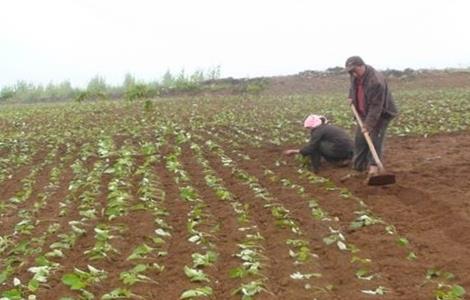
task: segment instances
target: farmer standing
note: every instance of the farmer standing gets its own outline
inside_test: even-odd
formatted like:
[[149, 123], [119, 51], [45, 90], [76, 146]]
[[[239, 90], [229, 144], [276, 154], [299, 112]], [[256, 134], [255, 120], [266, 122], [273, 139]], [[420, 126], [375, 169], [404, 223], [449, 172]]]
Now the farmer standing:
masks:
[[303, 149], [291, 149], [283, 151], [285, 155], [300, 154], [304, 156], [310, 156], [312, 167], [315, 172], [319, 171], [321, 158], [323, 158], [327, 161], [336, 165], [341, 166], [347, 165], [350, 161], [353, 155], [353, 142], [346, 132], [342, 129], [332, 125], [328, 124], [326, 117], [312, 114], [307, 117], [304, 122], [304, 127], [309, 130], [311, 135], [309, 143]]
[[372, 67], [365, 64], [361, 57], [357, 56], [352, 56], [346, 60], [346, 69], [350, 75], [351, 83], [348, 100], [350, 104], [354, 105], [360, 116], [364, 124], [364, 128], [361, 132], [360, 126], [356, 129], [354, 146], [353, 169], [360, 171], [368, 170], [369, 175], [375, 175], [379, 172], [377, 166], [372, 156], [363, 134], [364, 132], [368, 132], [381, 160], [386, 130], [391, 120], [396, 116], [398, 112], [387, 83], [383, 75]]

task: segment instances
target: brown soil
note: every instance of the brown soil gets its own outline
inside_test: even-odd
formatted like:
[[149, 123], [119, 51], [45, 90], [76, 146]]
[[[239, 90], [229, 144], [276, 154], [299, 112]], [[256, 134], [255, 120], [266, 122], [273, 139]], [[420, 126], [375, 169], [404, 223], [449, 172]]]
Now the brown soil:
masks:
[[[470, 254], [470, 181], [467, 176], [470, 172], [470, 155], [467, 150], [470, 144], [470, 133], [459, 133], [450, 135], [439, 135], [427, 138], [415, 137], [400, 138], [396, 137], [388, 139], [385, 162], [388, 171], [396, 175], [397, 183], [391, 186], [373, 187], [364, 185], [364, 175], [343, 180], [344, 176], [353, 173], [349, 168], [337, 168], [324, 162], [320, 175], [332, 179], [338, 186], [346, 188], [365, 202], [375, 214], [391, 224], [395, 225], [400, 236], [406, 236], [418, 258], [413, 264], [407, 263], [403, 258], [397, 257], [398, 253], [387, 247], [380, 247], [381, 236], [362, 232], [357, 238], [357, 244], [373, 245], [375, 249], [371, 249], [380, 266], [379, 271], [385, 273], [393, 282], [395, 295], [392, 299], [430, 299], [432, 290], [426, 292], [426, 285], [421, 286], [429, 269], [445, 270], [454, 274], [458, 282], [468, 291], [470, 287], [470, 262], [468, 258]], [[251, 156], [267, 165], [281, 158], [281, 149], [267, 152], [262, 150], [247, 151]], [[324, 207], [332, 210], [337, 215], [343, 217], [348, 213], [340, 208], [344, 205], [328, 195], [321, 203]], [[288, 159], [288, 164], [279, 171], [286, 177], [296, 177], [296, 170], [299, 166], [292, 159]], [[357, 299], [348, 297], [343, 299]]]
[[[217, 175], [236, 198], [248, 207], [252, 225], [256, 225], [264, 239], [261, 243], [266, 257], [262, 271], [267, 280], [265, 286], [270, 293], [261, 293], [257, 299], [365, 299], [372, 297], [360, 292], [383, 286], [390, 290], [380, 299], [432, 299], [439, 280], [425, 282], [426, 271], [434, 269], [453, 273], [457, 277], [448, 283], [457, 283], [470, 290], [470, 193], [470, 182], [467, 177], [470, 172], [469, 133], [423, 137], [390, 138], [387, 142], [385, 165], [398, 177], [395, 185], [383, 187], [364, 186], [362, 177], [353, 177], [341, 183], [341, 178], [352, 171], [347, 168], [336, 168], [324, 162], [320, 175], [332, 179], [339, 189], [326, 190], [296, 173], [300, 166], [294, 159], [283, 157], [281, 148], [252, 148], [234, 149], [220, 137], [213, 137], [242, 170], [259, 179], [259, 183], [269, 191], [275, 202], [283, 205], [300, 227], [312, 250], [318, 257], [303, 266], [294, 266], [286, 241], [297, 237], [287, 229], [278, 227], [271, 212], [249, 187], [233, 175], [231, 169], [224, 166], [217, 155], [204, 148], [204, 155]], [[154, 224], [150, 214], [133, 210], [129, 215], [109, 221], [103, 215], [89, 224], [86, 234], [78, 239], [73, 249], [65, 251], [66, 259], [57, 259], [64, 267], [50, 276], [49, 287], [42, 287], [38, 293], [40, 297], [53, 297], [76, 295], [61, 283], [61, 276], [77, 267], [83, 270], [89, 264], [106, 270], [109, 274], [107, 281], [89, 289], [96, 295], [102, 295], [121, 285], [119, 273], [132, 268], [132, 263], [125, 259], [136, 245], [146, 242], [153, 233]], [[162, 159], [153, 168], [166, 192], [165, 206], [169, 213], [167, 221], [172, 228], [172, 237], [162, 250], [168, 251], [168, 256], [150, 259], [142, 262], [158, 262], [166, 267], [162, 273], [147, 273], [159, 284], [139, 283], [130, 288], [147, 299], [177, 299], [183, 291], [200, 285], [188, 281], [183, 272], [184, 265], [191, 265], [191, 254], [201, 250], [187, 242], [186, 216], [190, 208], [180, 197], [174, 177], [165, 167], [165, 163]], [[219, 262], [204, 270], [213, 280], [214, 299], [240, 299], [230, 293], [248, 279], [230, 279], [228, 272], [241, 263], [234, 255], [243, 236], [236, 228], [237, 222], [229, 203], [221, 201], [205, 183], [203, 169], [188, 146], [184, 146], [181, 161], [199, 195], [206, 203], [207, 220], [206, 229], [218, 227], [214, 234], [214, 246], [219, 255]], [[122, 238], [113, 241], [113, 245], [121, 254], [112, 254], [108, 260], [90, 262], [84, 252], [95, 244], [92, 229], [98, 222], [112, 225], [125, 224], [128, 229]], [[349, 226], [356, 216], [354, 212], [361, 209], [357, 199], [363, 200], [374, 215], [395, 226], [398, 234], [394, 236], [385, 233], [384, 225], [375, 225], [352, 231]], [[328, 235], [330, 226], [343, 231], [349, 243], [353, 244], [361, 251], [355, 254], [324, 244], [323, 238]], [[378, 276], [373, 282], [356, 279], [355, 272], [365, 266], [350, 262], [355, 255], [372, 260], [367, 269]], [[306, 199], [315, 198], [323, 209], [338, 221], [324, 222], [312, 218]], [[271, 169], [279, 179], [283, 178], [305, 188], [306, 198], [265, 174], [265, 169]], [[291, 280], [290, 275], [299, 270], [308, 273], [321, 273], [323, 277], [304, 282]], [[32, 257], [13, 275], [24, 281], [31, 277], [26, 268], [34, 264]], [[103, 175], [101, 182], [101, 192], [98, 202], [98, 207], [104, 207], [109, 175]], [[137, 201], [137, 185], [140, 179], [137, 175], [131, 180], [133, 201]], [[350, 200], [340, 197], [341, 188], [346, 188], [354, 194]], [[48, 206], [47, 218], [57, 218], [58, 209]], [[67, 219], [77, 219], [77, 210], [59, 222], [66, 228]], [[406, 248], [397, 244], [398, 237], [406, 237], [410, 243]], [[63, 199], [66, 185], [62, 185], [60, 191], [54, 195]], [[405, 258], [411, 251], [417, 255], [416, 261]], [[72, 176], [68, 170], [62, 183], [68, 182]], [[45, 244], [57, 241], [57, 236], [50, 236]], [[250, 156], [251, 160], [241, 159], [239, 152]], [[304, 289], [305, 282], [319, 289]], [[274, 165], [279, 159], [284, 160], [286, 164]], [[9, 281], [1, 291], [12, 287]], [[7, 181], [6, 185], [12, 190], [12, 181]], [[61, 199], [51, 199], [50, 204], [57, 203]], [[92, 162], [87, 162], [88, 168], [92, 168]]]
[[[461, 285], [470, 293], [470, 181], [467, 176], [470, 172], [470, 132], [423, 137], [394, 137], [387, 140], [385, 158], [387, 170], [396, 174], [397, 184], [383, 187], [370, 187], [363, 184], [363, 175], [340, 181], [344, 176], [353, 172], [348, 168], [337, 168], [324, 163], [319, 175], [332, 180], [336, 188], [327, 189], [321, 184], [315, 184], [299, 174], [300, 163], [293, 158], [283, 156], [281, 151], [290, 146], [254, 148], [240, 140], [241, 148], [234, 147], [221, 135], [197, 132], [205, 138], [215, 140], [240, 169], [257, 178], [259, 182], [273, 197], [273, 201], [289, 210], [289, 216], [300, 226], [302, 237], [295, 236], [289, 229], [278, 227], [271, 211], [249, 186], [234, 175], [230, 167], [224, 166], [217, 154], [212, 152], [194, 135], [193, 141], [200, 145], [210, 166], [235, 198], [247, 208], [251, 226], [255, 226], [264, 239], [260, 241], [265, 257], [261, 271], [266, 278], [264, 284], [268, 292], [263, 292], [254, 299], [337, 299], [352, 300], [377, 299], [360, 291], [385, 286], [388, 292], [379, 299], [396, 300], [416, 300], [433, 299], [438, 282]], [[100, 193], [96, 200], [98, 218], [88, 222], [84, 228], [87, 232], [78, 238], [73, 248], [64, 252], [65, 258], [50, 258], [64, 266], [49, 276], [48, 286], [44, 285], [37, 291], [38, 299], [58, 299], [62, 296], [80, 296], [62, 283], [62, 276], [77, 267], [84, 271], [89, 264], [106, 270], [109, 275], [106, 281], [88, 288], [98, 298], [118, 287], [125, 287], [147, 299], [178, 299], [184, 290], [207, 285], [188, 281], [183, 270], [185, 265], [190, 266], [192, 262], [191, 254], [204, 250], [188, 241], [187, 219], [191, 206], [181, 198], [175, 175], [168, 171], [163, 158], [156, 161], [152, 168], [166, 194], [163, 205], [168, 214], [164, 218], [171, 227], [171, 238], [157, 251], [167, 251], [169, 255], [162, 257], [151, 256], [137, 263], [158, 263], [166, 268], [161, 272], [151, 271], [144, 273], [158, 283], [139, 283], [126, 287], [119, 278], [120, 273], [136, 265], [126, 259], [135, 247], [143, 243], [150, 244], [156, 227], [154, 216], [145, 211], [131, 210], [128, 215], [110, 221], [101, 212], [106, 206], [107, 188], [112, 176], [104, 173], [100, 180]], [[237, 218], [229, 202], [221, 201], [204, 180], [205, 173], [188, 144], [182, 146], [181, 163], [201, 199], [205, 202], [206, 221], [201, 228], [212, 231], [214, 248], [219, 253], [219, 261], [203, 270], [212, 280], [207, 284], [215, 290], [212, 299], [240, 299], [241, 295], [232, 295], [233, 290], [252, 278], [230, 278], [229, 271], [242, 263], [235, 255], [244, 236], [237, 226]], [[12, 288], [12, 279], [17, 276], [24, 284], [33, 276], [27, 269], [35, 264], [35, 259], [50, 250], [48, 246], [60, 240], [59, 235], [69, 230], [68, 221], [80, 219], [78, 193], [66, 216], [59, 216], [60, 203], [68, 194], [68, 185], [74, 176], [70, 164], [75, 158], [66, 162], [57, 191], [48, 199], [47, 206], [34, 216], [37, 223], [32, 236], [15, 236], [12, 240], [27, 240], [47, 230], [48, 220], [54, 220], [61, 226], [57, 233], [49, 235], [40, 249], [29, 257], [21, 256], [22, 263], [0, 288], [0, 293]], [[333, 80], [304, 77], [303, 81], [291, 82], [289, 77], [272, 78], [271, 86], [264, 92], [276, 94], [317, 92], [336, 88], [341, 91], [347, 82], [344, 77]], [[110, 255], [109, 259], [92, 261], [83, 253], [93, 247], [95, 240], [93, 229], [97, 224], [124, 225], [128, 230], [110, 243], [121, 253]], [[393, 79], [391, 84], [440, 87], [452, 80], [456, 87], [463, 86], [469, 74], [459, 74], [441, 78], [438, 73], [425, 75], [417, 79]], [[41, 163], [47, 152], [40, 151], [29, 166], [23, 166], [15, 170], [14, 176], [0, 184], [3, 204], [21, 188], [21, 179], [28, 175], [32, 167]], [[303, 265], [295, 265], [289, 254], [288, 239], [305, 239], [316, 256]], [[356, 212], [362, 209], [361, 199], [374, 215], [386, 223], [353, 230], [349, 225], [357, 216]], [[322, 239], [330, 234], [329, 227], [340, 229], [359, 252], [341, 251], [334, 245], [327, 246]], [[7, 210], [0, 223], [0, 235], [11, 234], [20, 218], [15, 211]], [[326, 222], [313, 218], [308, 202], [313, 198], [332, 219]], [[48, 165], [35, 180], [34, 192], [45, 190], [53, 165]], [[144, 140], [153, 138], [151, 131], [145, 138], [128, 135], [117, 136], [115, 142], [118, 148], [128, 141], [136, 146]], [[132, 205], [138, 203], [140, 174], [129, 179]], [[432, 269], [454, 273], [455, 279], [436, 278], [426, 282], [426, 272]], [[321, 277], [303, 281], [292, 280], [290, 275], [299, 270], [305, 273], [321, 273]], [[357, 279], [355, 274], [361, 267], [378, 276], [372, 281]], [[34, 195], [18, 208], [31, 211], [38, 196]], [[283, 178], [304, 189], [303, 195], [282, 183]], [[366, 264], [351, 262], [355, 256], [372, 260]], [[386, 233], [386, 225], [394, 225], [398, 234], [392, 235]], [[85, 163], [87, 170], [91, 170], [98, 157], [94, 157]], [[396, 241], [401, 237], [409, 240], [409, 245], [401, 246]], [[143, 165], [143, 158], [137, 158], [134, 166]], [[416, 256], [415, 260], [406, 259], [412, 251]], [[0, 273], [5, 259], [0, 256]], [[345, 189], [351, 192], [350, 196], [344, 197]], [[247, 160], [238, 154], [248, 155], [251, 159]], [[165, 148], [162, 156], [172, 151]], [[311, 288], [305, 289], [307, 282]]]

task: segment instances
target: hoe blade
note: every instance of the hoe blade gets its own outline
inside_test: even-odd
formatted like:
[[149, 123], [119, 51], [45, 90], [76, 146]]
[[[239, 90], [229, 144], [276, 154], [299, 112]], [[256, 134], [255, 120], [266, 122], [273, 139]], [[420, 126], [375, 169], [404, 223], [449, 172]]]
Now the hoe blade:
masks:
[[367, 181], [367, 185], [377, 186], [393, 184], [396, 182], [395, 175], [393, 174], [377, 174], [379, 175], [374, 175], [369, 177]]

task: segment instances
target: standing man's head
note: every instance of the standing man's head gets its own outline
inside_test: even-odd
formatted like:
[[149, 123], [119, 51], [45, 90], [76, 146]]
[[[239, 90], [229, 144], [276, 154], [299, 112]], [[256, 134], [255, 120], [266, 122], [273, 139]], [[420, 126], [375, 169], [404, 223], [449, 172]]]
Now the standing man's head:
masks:
[[346, 60], [345, 67], [348, 73], [353, 76], [357, 78], [362, 77], [364, 74], [366, 70], [366, 66], [364, 62], [361, 57], [357, 56], [354, 56], [350, 57]]

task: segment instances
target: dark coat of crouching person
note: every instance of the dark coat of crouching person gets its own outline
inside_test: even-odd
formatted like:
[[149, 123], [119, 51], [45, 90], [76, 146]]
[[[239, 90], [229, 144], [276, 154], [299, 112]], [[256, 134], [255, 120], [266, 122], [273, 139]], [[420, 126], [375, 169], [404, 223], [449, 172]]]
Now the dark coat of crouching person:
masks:
[[314, 172], [318, 172], [320, 168], [322, 158], [328, 162], [338, 166], [347, 166], [352, 158], [353, 156], [353, 141], [344, 130], [336, 126], [329, 124], [327, 119], [323, 116], [317, 115], [309, 115], [304, 122], [304, 127], [310, 131], [310, 142], [301, 149], [289, 149], [284, 151], [285, 155], [301, 154], [302, 155], [311, 158], [311, 165]]

